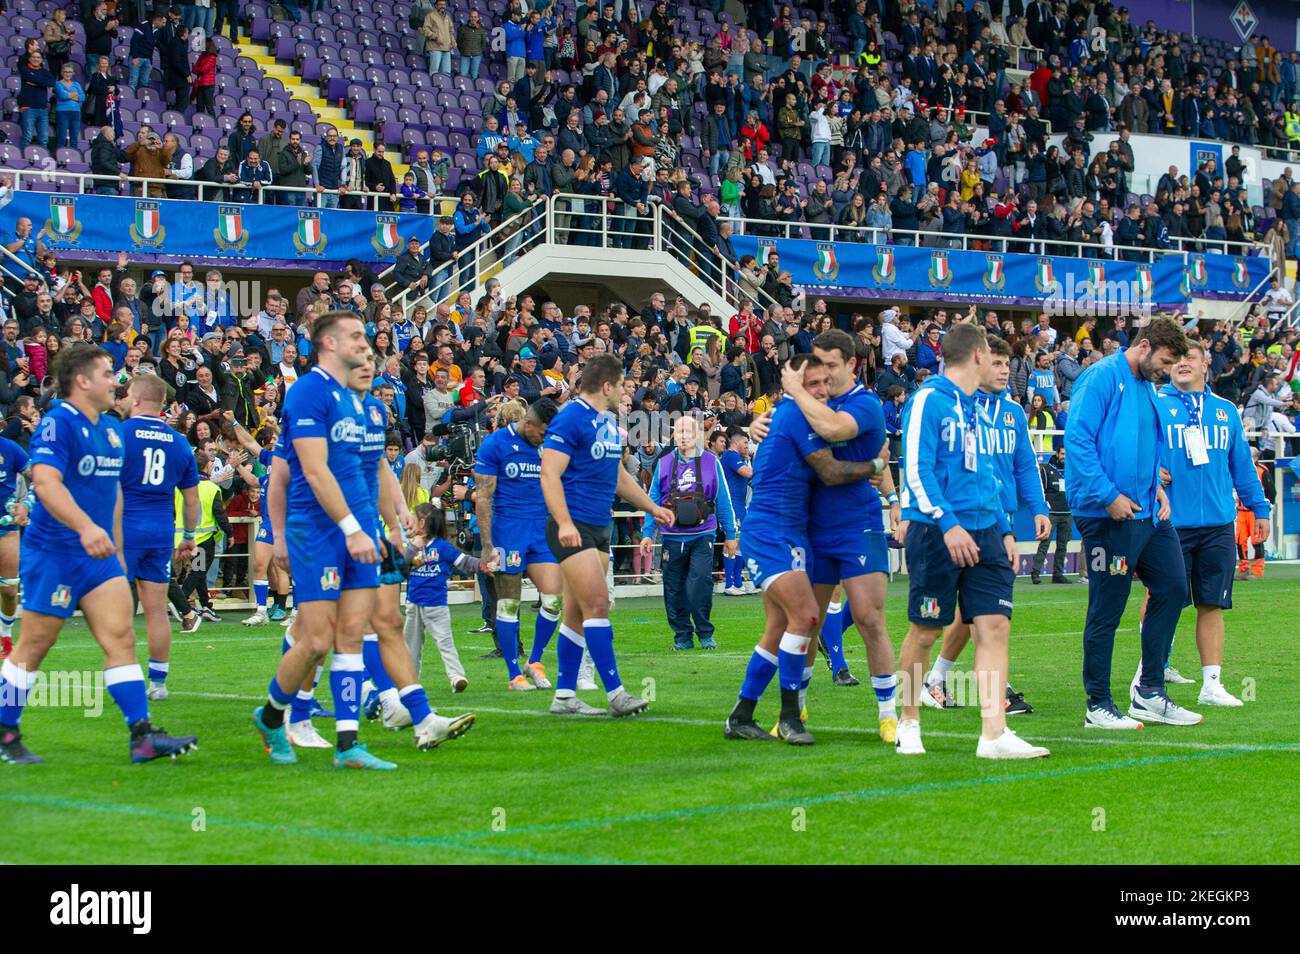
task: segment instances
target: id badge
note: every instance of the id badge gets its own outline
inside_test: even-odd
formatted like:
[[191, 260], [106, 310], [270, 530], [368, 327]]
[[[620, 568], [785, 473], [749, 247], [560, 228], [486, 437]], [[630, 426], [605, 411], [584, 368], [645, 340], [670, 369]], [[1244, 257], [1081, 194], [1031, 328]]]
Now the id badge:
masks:
[[966, 470], [970, 472], [976, 472], [978, 468], [977, 438], [973, 428], [968, 428], [964, 434], [964, 465]]
[[1203, 466], [1209, 462], [1204, 433], [1200, 427], [1186, 427], [1184, 431], [1184, 446], [1193, 466]]

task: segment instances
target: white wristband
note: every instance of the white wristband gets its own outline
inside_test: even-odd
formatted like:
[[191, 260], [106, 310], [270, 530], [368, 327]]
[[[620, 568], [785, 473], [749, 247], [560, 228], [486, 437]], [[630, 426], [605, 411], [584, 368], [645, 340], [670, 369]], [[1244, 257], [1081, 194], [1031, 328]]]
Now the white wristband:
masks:
[[344, 533], [345, 537], [360, 531], [361, 527], [358, 521], [353, 514], [349, 512], [345, 517], [337, 522], [338, 528]]

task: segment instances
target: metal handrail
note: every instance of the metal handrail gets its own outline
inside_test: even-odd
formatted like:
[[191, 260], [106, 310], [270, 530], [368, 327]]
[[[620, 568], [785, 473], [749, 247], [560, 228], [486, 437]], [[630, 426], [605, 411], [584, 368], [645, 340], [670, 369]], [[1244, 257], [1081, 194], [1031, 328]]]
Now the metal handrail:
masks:
[[[1066, 247], [1075, 249], [1077, 258], [1105, 258], [1108, 251], [1113, 259], [1123, 252], [1139, 253], [1144, 261], [1153, 261], [1156, 255], [1187, 255], [1206, 250], [1206, 246], [1227, 248], [1231, 246], [1241, 246], [1243, 255], [1263, 248], [1262, 243], [1232, 242], [1225, 240], [1177, 238], [1180, 247], [1163, 249], [1113, 245], [1108, 248], [1090, 243], [1041, 238], [1026, 238], [985, 234], [950, 233], [928, 230], [885, 229], [878, 227], [766, 220], [741, 217], [719, 218], [740, 226], [756, 225], [777, 231], [776, 238], [803, 238], [806, 229], [816, 241], [845, 241], [869, 244], [884, 244], [877, 237], [883, 233], [921, 240], [902, 244], [894, 239], [893, 244], [969, 250], [971, 242], [999, 243], [1005, 246], [1005, 251], [1022, 254], [1045, 254], [1041, 249]], [[924, 239], [938, 240], [927, 244]], [[747, 227], [742, 234], [750, 234]], [[790, 235], [793, 229], [799, 235]], [[1192, 247], [1181, 247], [1184, 243]]]
[[[22, 177], [46, 182], [64, 180], [76, 182], [80, 194], [93, 194], [94, 183], [140, 184], [145, 192], [150, 185], [193, 188], [198, 190], [198, 201], [222, 201], [204, 199], [204, 190], [252, 191], [257, 201], [236, 204], [262, 204], [262, 192], [301, 193], [308, 197], [323, 194], [366, 197], [368, 208], [363, 211], [392, 211], [380, 207], [381, 198], [391, 201], [390, 193], [333, 189], [318, 190], [315, 186], [302, 187], [274, 185], [257, 187], [242, 183], [213, 183], [192, 179], [144, 177], [121, 174], [116, 176], [90, 173], [77, 173], [55, 170], [21, 170], [0, 167], [0, 176], [12, 176], [14, 192], [35, 190], [21, 190]], [[119, 193], [105, 198], [171, 198], [171, 196], [123, 195]], [[437, 200], [439, 196], [428, 196], [423, 201]], [[287, 208], [307, 206], [285, 206]], [[337, 211], [356, 211], [341, 209]]]

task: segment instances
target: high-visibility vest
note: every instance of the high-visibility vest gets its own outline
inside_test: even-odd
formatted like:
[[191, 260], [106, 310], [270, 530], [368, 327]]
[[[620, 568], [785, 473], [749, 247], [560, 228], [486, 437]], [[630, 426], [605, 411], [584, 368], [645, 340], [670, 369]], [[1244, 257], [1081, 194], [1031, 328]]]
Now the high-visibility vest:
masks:
[[[214, 502], [220, 490], [215, 483], [202, 478], [197, 485], [200, 504], [200, 518], [195, 533], [195, 543], [202, 543], [213, 537], [219, 532], [214, 515]], [[175, 492], [175, 540], [179, 543], [182, 538], [182, 532], [184, 528], [183, 505], [183, 496], [178, 488]]]
[[1284, 132], [1288, 140], [1300, 140], [1300, 116], [1288, 109], [1284, 114]]
[[707, 353], [707, 342], [710, 337], [724, 338], [724, 334], [721, 330], [710, 325], [700, 324], [691, 328], [688, 343], [688, 353], [698, 347], [704, 349]]

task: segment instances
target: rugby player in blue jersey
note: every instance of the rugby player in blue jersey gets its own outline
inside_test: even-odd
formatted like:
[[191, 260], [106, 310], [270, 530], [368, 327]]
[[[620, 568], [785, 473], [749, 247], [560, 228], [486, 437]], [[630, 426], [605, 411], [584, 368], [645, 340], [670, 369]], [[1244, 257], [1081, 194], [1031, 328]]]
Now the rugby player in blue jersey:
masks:
[[646, 709], [649, 702], [627, 692], [619, 676], [613, 645], [613, 630], [608, 618], [610, 595], [605, 576], [610, 556], [610, 531], [615, 496], [649, 514], [663, 527], [672, 523], [672, 511], [655, 504], [622, 464], [622, 439], [613, 413], [619, 406], [622, 394], [623, 364], [616, 355], [600, 354], [584, 365], [575, 395], [549, 423], [543, 445], [540, 482], [548, 513], [546, 537], [563, 575], [563, 616], [557, 648], [558, 665], [555, 697], [549, 711], [554, 714], [600, 715], [606, 712], [577, 699], [575, 692], [584, 648], [588, 649], [607, 694], [610, 716], [630, 716]]
[[362, 471], [365, 476], [369, 508], [364, 518], [374, 529], [382, 550], [380, 585], [375, 607], [363, 638], [363, 661], [383, 714], [385, 728], [396, 729], [413, 724], [417, 748], [425, 751], [466, 733], [477, 719], [472, 713], [450, 718], [436, 715], [430, 706], [405, 638], [399, 595], [403, 576], [400, 555], [405, 547], [403, 532], [414, 533], [419, 529], [385, 457], [388, 416], [387, 408], [369, 389], [374, 377], [374, 366], [369, 362], [352, 370], [347, 385], [363, 400], [366, 433], [361, 447]]
[[[483, 543], [482, 560], [495, 562], [497, 568], [493, 580], [496, 591], [496, 635], [508, 672], [508, 689], [520, 691], [552, 688], [541, 659], [560, 621], [563, 581], [560, 568], [546, 540], [547, 513], [540, 482], [542, 441], [559, 408], [547, 397], [533, 402], [522, 420], [497, 429], [481, 443], [474, 467], [474, 506]], [[537, 615], [526, 674], [519, 667], [519, 608], [524, 573], [538, 590], [541, 607]]]
[[[1170, 370], [1171, 381], [1158, 390], [1165, 440], [1161, 450], [1161, 463], [1169, 479], [1166, 487], [1172, 523], [1178, 535], [1188, 580], [1188, 591], [1196, 610], [1196, 642], [1202, 665], [1203, 678], [1198, 700], [1201, 705], [1239, 707], [1244, 703], [1224, 688], [1221, 671], [1225, 636], [1223, 611], [1230, 609], [1236, 557], [1234, 493], [1256, 516], [1254, 543], [1261, 543], [1269, 536], [1271, 508], [1259, 480], [1236, 405], [1206, 389], [1209, 356], [1201, 343], [1189, 340], [1187, 353]], [[1141, 669], [1130, 690], [1135, 696]]]
[[[237, 439], [252, 460], [257, 460], [262, 467], [262, 474], [257, 479], [259, 490], [259, 523], [251, 554], [253, 593], [256, 609], [251, 616], [241, 621], [244, 626], [262, 625], [272, 621], [283, 621], [287, 615], [283, 608], [282, 601], [289, 591], [287, 575], [273, 564], [274, 533], [268, 510], [268, 486], [273, 464], [275, 447], [279, 431], [274, 422], [268, 420], [258, 430], [256, 439], [235, 420], [233, 411], [225, 411], [223, 416], [233, 429]], [[276, 601], [274, 607], [269, 605], [272, 584], [276, 589]]]
[[[128, 391], [130, 416], [121, 425], [125, 456], [121, 479], [123, 499], [122, 531], [127, 580], [134, 581], [147, 627], [149, 699], [155, 701], [167, 699], [166, 682], [170, 668], [171, 628], [167, 613], [167, 595], [174, 558], [178, 563], [193, 558], [196, 551], [195, 536], [200, 515], [199, 478], [194, 453], [187, 439], [163, 421], [162, 411], [167, 385], [155, 375], [139, 375], [132, 380]], [[181, 540], [175, 541], [175, 492], [179, 491], [183, 500]]]
[[[0, 510], [3, 514], [3, 521], [0, 525], [0, 661], [8, 656], [12, 648], [12, 633], [17, 607], [17, 577], [19, 561], [19, 529], [28, 524], [35, 497], [31, 488], [29, 455], [19, 444], [7, 438], [0, 437]], [[18, 480], [21, 475], [26, 480], [27, 488], [23, 497], [18, 498]]]
[[121, 545], [123, 441], [115, 420], [104, 415], [114, 404], [117, 381], [109, 354], [91, 344], [76, 343], [61, 351], [51, 368], [61, 400], [43, 419], [31, 443], [32, 475], [37, 502], [21, 545], [20, 566], [24, 614], [21, 637], [0, 669], [0, 760], [12, 764], [32, 764], [44, 761], [26, 749], [18, 725], [38, 668], [55, 643], [65, 620], [80, 608], [91, 633], [105, 653], [105, 687], [123, 713], [130, 733], [129, 752], [134, 763], [181, 754], [196, 746], [194, 736], [171, 736], [150, 724], [144, 674], [136, 659], [131, 596], [119, 555]]
[[[991, 358], [975, 396], [976, 403], [984, 412], [979, 427], [980, 451], [991, 455], [1000, 484], [1001, 502], [1009, 523], [1013, 528], [1016, 513], [1022, 505], [1034, 513], [1035, 540], [1045, 540], [1051, 533], [1051, 524], [1035, 455], [1029, 439], [1028, 425], [1024, 410], [1007, 392], [1010, 370], [1011, 348], [1002, 338], [989, 338]], [[926, 678], [921, 701], [931, 708], [952, 708], [958, 705], [946, 688], [947, 675], [969, 641], [972, 630], [967, 622], [957, 619], [947, 628], [939, 655]], [[1007, 715], [1030, 713], [1033, 707], [1008, 684], [1005, 705]]]
[[903, 717], [898, 726], [896, 752], [902, 755], [923, 755], [919, 717], [930, 648], [956, 616], [974, 625], [976, 674], [981, 704], [982, 731], [975, 751], [979, 758], [1018, 759], [1048, 756], [1048, 749], [1028, 744], [1007, 728], [1003, 694], [1008, 672], [1008, 645], [1017, 549], [1003, 502], [993, 455], [980, 445], [979, 429], [991, 422], [973, 395], [986, 378], [991, 356], [985, 333], [975, 325], [958, 324], [944, 338], [945, 372], [928, 379], [906, 405], [903, 423], [903, 522], [899, 529], [905, 548], [909, 575], [908, 632], [899, 655], [903, 682]]
[[[835, 328], [821, 333], [812, 342], [812, 354], [820, 361], [827, 378], [827, 401], [818, 400], [802, 386], [802, 375], [787, 368], [781, 375], [787, 396], [796, 403], [811, 428], [828, 445], [835, 460], [871, 464], [861, 480], [832, 484], [817, 481], [812, 491], [808, 525], [812, 555], [811, 578], [821, 615], [825, 615], [836, 587], [841, 585], [866, 650], [873, 689], [878, 700], [878, 729], [883, 742], [893, 745], [896, 737], [896, 679], [894, 654], [883, 615], [889, 568], [880, 492], [865, 477], [878, 473], [888, 496], [894, 493], [888, 465], [888, 442], [880, 400], [854, 380], [855, 344], [848, 334]], [[843, 685], [849, 670], [842, 651], [842, 632], [827, 641], [833, 673]], [[896, 525], [900, 518], [895, 496], [892, 515]], [[809, 663], [804, 681], [812, 675]]]
[[[748, 665], [737, 702], [724, 724], [724, 738], [736, 740], [767, 740], [774, 737], [792, 745], [809, 745], [815, 741], [804, 725], [803, 698], [815, 653], [813, 638], [821, 612], [808, 572], [815, 557], [809, 538], [810, 495], [817, 480], [829, 485], [861, 481], [874, 475], [881, 466], [875, 459], [864, 461], [838, 460], [824, 440], [819, 437], [795, 400], [782, 400], [773, 412], [756, 454], [746, 521], [740, 533], [740, 547], [752, 580], [764, 591], [765, 629]], [[783, 384], [794, 386], [792, 375], [800, 375], [799, 389], [819, 403], [829, 397], [829, 377], [820, 359], [814, 355], [795, 355], [783, 370]], [[780, 715], [775, 737], [762, 729], [753, 717], [757, 701], [778, 672], [781, 695]]]
[[[328, 312], [317, 319], [312, 330], [312, 346], [319, 363], [291, 387], [283, 407], [281, 440], [287, 469], [282, 505], [285, 533], [276, 542], [276, 559], [292, 571], [299, 614], [295, 645], [283, 655], [268, 688], [268, 703], [254, 710], [254, 723], [274, 764], [291, 764], [298, 761], [284, 729], [285, 714], [302, 684], [332, 649], [330, 677], [337, 731], [335, 766], [386, 770], [396, 766], [371, 755], [357, 739], [363, 676], [362, 635], [369, 627], [379, 583], [379, 554], [375, 527], [362, 522], [374, 507], [367, 499], [367, 480], [362, 471], [361, 448], [366, 433], [363, 402], [346, 386], [352, 370], [372, 360], [363, 322], [349, 312]], [[275, 519], [277, 464], [273, 469], [268, 508]]]

